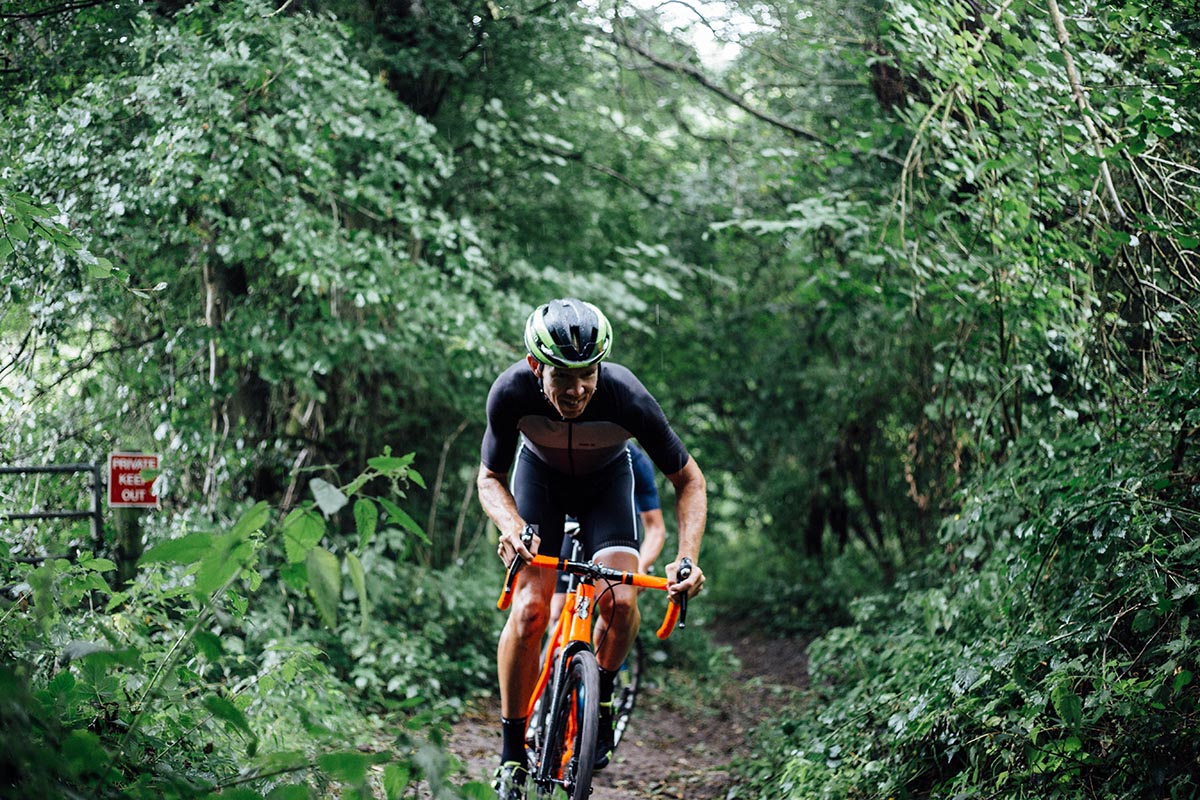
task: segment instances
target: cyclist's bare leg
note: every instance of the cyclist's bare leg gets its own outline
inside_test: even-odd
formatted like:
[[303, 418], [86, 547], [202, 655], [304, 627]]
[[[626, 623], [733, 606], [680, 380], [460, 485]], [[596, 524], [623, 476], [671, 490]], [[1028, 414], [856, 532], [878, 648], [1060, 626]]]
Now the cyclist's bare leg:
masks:
[[[614, 672], [619, 670], [629, 652], [636, 637], [640, 624], [640, 615], [637, 602], [638, 592], [636, 587], [625, 585], [614, 585], [611, 593], [597, 585], [596, 595], [600, 613], [593, 631], [593, 639], [597, 647], [597, 659], [601, 668]], [[638, 556], [633, 550], [614, 548], [597, 552], [593, 560], [615, 569], [632, 572], [637, 572]]]
[[556, 575], [552, 570], [526, 568], [520, 574], [514, 594], [510, 613], [500, 637], [497, 653], [497, 661], [502, 717], [517, 719], [526, 715], [529, 700], [537, 681], [542, 642], [549, 621], [549, 605], [554, 591]]

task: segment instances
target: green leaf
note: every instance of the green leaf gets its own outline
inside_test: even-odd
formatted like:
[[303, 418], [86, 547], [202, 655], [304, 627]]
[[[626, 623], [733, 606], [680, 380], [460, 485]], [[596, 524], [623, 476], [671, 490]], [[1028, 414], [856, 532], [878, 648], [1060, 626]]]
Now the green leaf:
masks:
[[212, 792], [205, 796], [205, 800], [262, 800], [262, 795], [254, 790], [247, 787], [236, 786], [224, 789], [218, 792]]
[[383, 784], [386, 800], [398, 800], [403, 794], [411, 780], [411, 769], [409, 765], [392, 763], [386, 766], [383, 772]]
[[197, 632], [193, 638], [194, 643], [198, 652], [204, 656], [208, 661], [213, 662], [217, 661], [223, 653], [223, 648], [221, 638], [209, 631], [202, 630]]
[[495, 789], [488, 784], [477, 781], [472, 781], [463, 785], [461, 789], [462, 796], [467, 800], [491, 800], [495, 795]]
[[397, 457], [385, 455], [375, 457], [368, 459], [368, 465], [382, 473], [388, 473], [403, 469], [413, 462], [416, 453], [410, 453], [402, 457]]
[[305, 784], [293, 784], [278, 785], [267, 794], [266, 800], [310, 800], [313, 796], [312, 790]]
[[100, 558], [95, 558], [87, 561], [82, 564], [87, 569], [99, 572], [115, 571], [117, 567], [115, 563], [108, 559]]
[[264, 501], [260, 501], [242, 515], [231, 531], [234, 535], [247, 536], [260, 530], [265, 526], [270, 517], [270, 506]]
[[331, 628], [336, 627], [338, 605], [341, 589], [341, 571], [337, 556], [323, 548], [317, 547], [309, 550], [306, 561], [308, 572], [308, 586], [310, 594], [319, 613], [326, 625]]
[[290, 512], [282, 524], [286, 555], [289, 563], [296, 563], [304, 560], [311, 549], [321, 540], [325, 532], [325, 520], [308, 507], [301, 507]]
[[365, 548], [373, 536], [377, 528], [379, 512], [374, 502], [366, 498], [360, 498], [355, 501], [353, 512], [359, 539], [359, 549]]
[[353, 751], [341, 751], [322, 755], [317, 758], [317, 763], [320, 769], [335, 780], [353, 784], [360, 783], [366, 776], [369, 760], [365, 754]]
[[227, 723], [230, 728], [241, 732], [247, 737], [252, 739], [256, 738], [244, 713], [235, 705], [227, 699], [219, 695], [211, 694], [204, 699], [204, 706], [216, 717]]
[[113, 277], [114, 271], [112, 263], [108, 260], [103, 258], [96, 258], [93, 262], [89, 263], [87, 267], [89, 277], [95, 279], [104, 279]]
[[193, 587], [194, 592], [202, 596], [208, 595], [224, 586], [234, 575], [249, 563], [254, 553], [254, 547], [245, 536], [232, 532], [215, 538], [213, 545], [203, 558], [196, 574], [196, 581]]
[[430, 540], [421, 528], [409, 515], [393, 502], [385, 498], [379, 497], [379, 502], [387, 513], [390, 519], [416, 535], [426, 543], [431, 544]]
[[22, 222], [18, 220], [14, 220], [5, 226], [5, 233], [7, 237], [14, 241], [24, 241], [28, 240], [29, 236], [28, 230]]
[[407, 477], [414, 483], [423, 489], [427, 488], [423, 478], [414, 468], [407, 471]]
[[279, 569], [279, 576], [286, 585], [299, 592], [304, 592], [308, 583], [307, 565], [303, 560], [298, 562], [282, 565]]
[[87, 730], [72, 730], [61, 743], [61, 755], [70, 774], [78, 776], [90, 773], [96, 774], [104, 772], [104, 768], [110, 761], [109, 753], [102, 747], [99, 736]]
[[151, 548], [144, 553], [138, 561], [139, 565], [154, 563], [179, 563], [188, 564], [196, 562], [204, 556], [213, 545], [214, 538], [212, 534], [200, 532], [189, 534], [183, 537], [166, 541]]
[[318, 506], [326, 517], [331, 517], [348, 503], [348, 499], [342, 491], [330, 483], [320, 478], [315, 478], [308, 482]]
[[361, 562], [355, 554], [349, 552], [346, 557], [346, 561], [351, 580], [359, 599], [362, 618], [362, 630], [366, 630], [370, 615], [370, 605], [365, 580], [365, 572]]
[[1073, 730], [1078, 728], [1082, 721], [1082, 701], [1066, 683], [1057, 685], [1052, 693], [1052, 701], [1056, 712], [1067, 728]]

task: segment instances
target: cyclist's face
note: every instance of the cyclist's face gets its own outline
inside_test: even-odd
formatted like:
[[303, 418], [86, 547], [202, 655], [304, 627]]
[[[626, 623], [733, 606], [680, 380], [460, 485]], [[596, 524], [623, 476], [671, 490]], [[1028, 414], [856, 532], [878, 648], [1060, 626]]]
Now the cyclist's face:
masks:
[[583, 412], [596, 390], [599, 374], [599, 365], [571, 369], [540, 365], [543, 385], [543, 392], [550, 403], [565, 420], [577, 417]]

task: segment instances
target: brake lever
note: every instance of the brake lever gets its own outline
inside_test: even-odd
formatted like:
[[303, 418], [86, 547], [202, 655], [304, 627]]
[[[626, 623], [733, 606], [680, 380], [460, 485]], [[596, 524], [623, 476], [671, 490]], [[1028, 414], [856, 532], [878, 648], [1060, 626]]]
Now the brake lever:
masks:
[[[688, 603], [688, 596], [687, 592], [682, 592], [676, 601], [680, 607], [680, 611], [678, 623], [678, 628], [682, 629], [686, 627], [686, 619]], [[684, 557], [680, 562], [676, 577], [680, 581], [686, 580], [690, 575], [693, 569], [693, 563], [690, 558]]]

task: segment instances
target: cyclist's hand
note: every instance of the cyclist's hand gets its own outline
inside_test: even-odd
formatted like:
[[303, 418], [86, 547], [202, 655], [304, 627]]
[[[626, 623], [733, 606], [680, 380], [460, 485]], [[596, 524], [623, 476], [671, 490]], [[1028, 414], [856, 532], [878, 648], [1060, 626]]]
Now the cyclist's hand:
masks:
[[698, 565], [693, 562], [690, 575], [684, 580], [677, 582], [677, 573], [679, 565], [678, 560], [666, 566], [666, 573], [668, 581], [668, 593], [673, 596], [684, 593], [689, 597], [693, 597], [700, 592], [705, 580], [703, 572]]
[[511, 565], [514, 557], [518, 557], [528, 563], [538, 551], [540, 543], [540, 538], [529, 526], [525, 527], [514, 532], [503, 533], [500, 537], [497, 550], [498, 555], [507, 567]]

